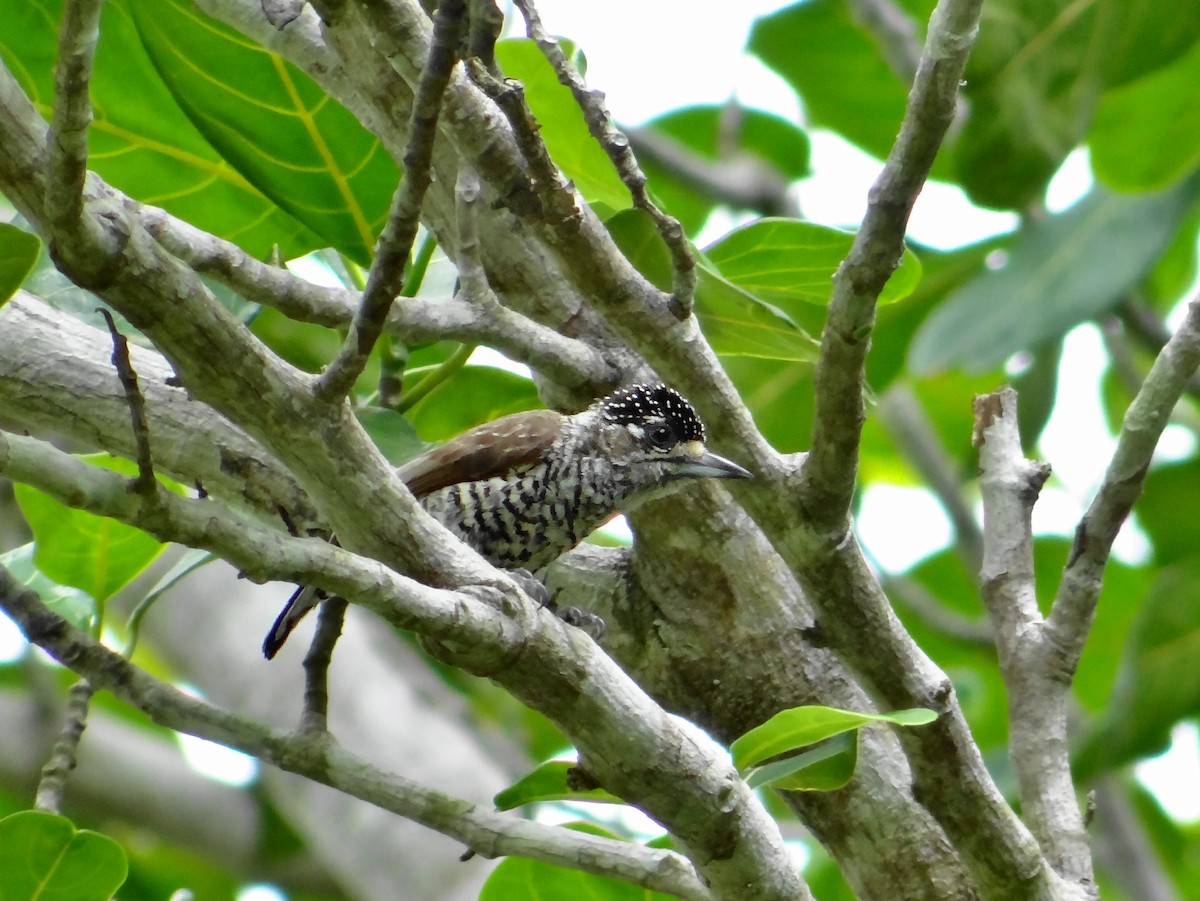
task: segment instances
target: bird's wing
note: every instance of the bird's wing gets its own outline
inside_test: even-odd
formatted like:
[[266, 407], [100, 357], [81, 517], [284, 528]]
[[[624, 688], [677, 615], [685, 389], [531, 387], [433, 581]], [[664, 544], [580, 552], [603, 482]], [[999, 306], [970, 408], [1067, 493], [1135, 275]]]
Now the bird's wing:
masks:
[[566, 417], [550, 410], [534, 410], [504, 416], [463, 433], [444, 444], [410, 461], [399, 468], [398, 473], [417, 498], [422, 498], [435, 491], [453, 484], [509, 475], [536, 463], [559, 435]]

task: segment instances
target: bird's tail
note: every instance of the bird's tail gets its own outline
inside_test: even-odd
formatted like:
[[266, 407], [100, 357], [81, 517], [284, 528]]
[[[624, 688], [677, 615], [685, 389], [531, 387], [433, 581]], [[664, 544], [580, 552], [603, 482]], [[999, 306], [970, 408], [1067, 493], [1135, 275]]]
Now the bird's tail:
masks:
[[293, 593], [275, 621], [263, 642], [262, 649], [264, 656], [269, 660], [275, 656], [294, 629], [305, 615], [327, 597], [325, 592], [314, 587], [302, 586]]

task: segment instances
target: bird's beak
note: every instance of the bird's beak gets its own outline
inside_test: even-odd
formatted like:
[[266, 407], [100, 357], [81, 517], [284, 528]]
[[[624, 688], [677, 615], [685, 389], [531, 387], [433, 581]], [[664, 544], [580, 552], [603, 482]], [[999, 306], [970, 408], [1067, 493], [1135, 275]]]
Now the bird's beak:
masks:
[[679, 465], [676, 471], [677, 475], [689, 477], [727, 478], [753, 479], [752, 473], [739, 465], [716, 454], [706, 450], [692, 457]]

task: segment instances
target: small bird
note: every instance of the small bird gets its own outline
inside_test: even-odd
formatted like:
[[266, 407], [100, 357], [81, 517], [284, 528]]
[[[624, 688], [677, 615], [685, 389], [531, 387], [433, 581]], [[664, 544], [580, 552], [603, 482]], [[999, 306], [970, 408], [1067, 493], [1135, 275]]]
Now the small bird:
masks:
[[[404, 464], [397, 473], [429, 513], [496, 567], [531, 573], [545, 567], [618, 512], [628, 512], [647, 499], [666, 493], [682, 480], [696, 478], [752, 478], [746, 469], [705, 449], [705, 428], [693, 407], [675, 390], [663, 384], [637, 385], [616, 391], [573, 416], [542, 409], [512, 414], [478, 426]], [[263, 643], [264, 656], [272, 659], [301, 618], [327, 595], [318, 589], [302, 586], [288, 601]]]

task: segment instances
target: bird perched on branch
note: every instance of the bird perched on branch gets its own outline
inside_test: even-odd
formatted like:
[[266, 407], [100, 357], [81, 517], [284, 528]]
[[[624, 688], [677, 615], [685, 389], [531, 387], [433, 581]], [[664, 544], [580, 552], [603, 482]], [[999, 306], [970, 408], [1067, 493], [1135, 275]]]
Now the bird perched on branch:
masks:
[[[615, 392], [573, 416], [542, 409], [513, 414], [476, 427], [403, 465], [397, 472], [425, 509], [460, 539], [497, 567], [535, 572], [572, 548], [617, 512], [625, 512], [685, 480], [696, 478], [751, 478], [748, 470], [705, 449], [705, 428], [692, 406], [674, 389], [661, 385], [637, 385]], [[272, 659], [301, 618], [325, 596], [318, 588], [300, 587], [285, 606], [263, 644], [263, 655]]]

